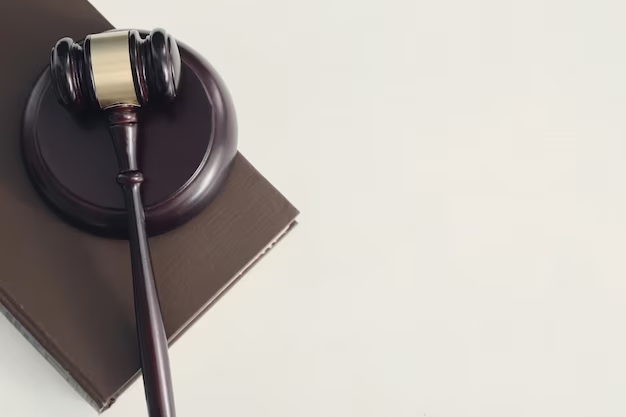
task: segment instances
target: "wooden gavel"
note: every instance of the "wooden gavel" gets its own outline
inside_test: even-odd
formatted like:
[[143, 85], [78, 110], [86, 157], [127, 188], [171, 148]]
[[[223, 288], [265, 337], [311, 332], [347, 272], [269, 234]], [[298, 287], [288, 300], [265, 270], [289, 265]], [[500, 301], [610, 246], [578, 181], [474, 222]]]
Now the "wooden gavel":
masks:
[[168, 355], [168, 345], [152, 268], [140, 187], [144, 179], [137, 162], [138, 119], [137, 114], [138, 107], [158, 102], [168, 102], [174, 100], [177, 94], [181, 71], [181, 59], [175, 39], [162, 29], [155, 29], [143, 40], [137, 31], [112, 31], [87, 36], [81, 45], [70, 38], [64, 38], [58, 41], [52, 50], [50, 70], [55, 92], [60, 103], [71, 111], [79, 113], [91, 109], [101, 109], [108, 114], [109, 127], [119, 164], [118, 182], [123, 189], [128, 217], [128, 234], [130, 246], [136, 320], [146, 399], [150, 417], [175, 417], [175, 410]]

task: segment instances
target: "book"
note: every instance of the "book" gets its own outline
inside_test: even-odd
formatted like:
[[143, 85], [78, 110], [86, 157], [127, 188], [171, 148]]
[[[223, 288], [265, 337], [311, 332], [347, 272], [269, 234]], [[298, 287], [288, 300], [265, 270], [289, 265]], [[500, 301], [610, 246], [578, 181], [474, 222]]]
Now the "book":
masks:
[[[106, 410], [141, 372], [136, 333], [128, 242], [97, 237], [69, 226], [53, 213], [39, 197], [29, 181], [20, 154], [20, 135], [23, 110], [32, 87], [44, 68], [51, 48], [58, 39], [64, 36], [80, 39], [89, 34], [113, 28], [86, 0], [16, 0], [0, 3], [0, 34], [16, 40], [5, 45], [5, 60], [0, 68], [0, 191], [0, 310], [85, 399], [99, 411]], [[242, 155], [238, 153], [231, 173], [223, 189], [211, 204], [190, 222], [170, 232], [150, 239], [153, 264], [168, 339], [171, 344], [268, 250], [296, 224], [297, 209], [256, 170]]]

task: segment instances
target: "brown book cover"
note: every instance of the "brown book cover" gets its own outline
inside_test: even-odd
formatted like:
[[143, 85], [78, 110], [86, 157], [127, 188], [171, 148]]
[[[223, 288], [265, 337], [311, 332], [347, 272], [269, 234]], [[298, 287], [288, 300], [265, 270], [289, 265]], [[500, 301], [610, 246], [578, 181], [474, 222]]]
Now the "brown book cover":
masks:
[[[70, 36], [76, 39], [113, 27], [85, 0], [18, 0], [0, 2], [0, 33], [6, 40], [0, 72], [0, 256], [0, 309], [33, 344], [96, 409], [105, 410], [139, 373], [140, 366], [135, 327], [129, 248], [127, 242], [95, 237], [67, 225], [48, 209], [35, 192], [28, 180], [20, 155], [20, 134], [22, 113], [31, 88], [47, 62], [51, 47], [61, 37]], [[239, 154], [232, 172], [223, 190], [210, 206], [189, 223], [171, 232], [151, 239], [152, 258], [167, 333], [171, 343], [269, 248], [293, 226], [298, 211]]]

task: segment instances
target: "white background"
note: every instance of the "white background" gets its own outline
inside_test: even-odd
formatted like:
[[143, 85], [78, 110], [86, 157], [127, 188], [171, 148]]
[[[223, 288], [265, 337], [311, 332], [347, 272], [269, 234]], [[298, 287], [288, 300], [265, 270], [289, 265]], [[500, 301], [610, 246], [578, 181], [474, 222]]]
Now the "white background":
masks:
[[[301, 210], [300, 225], [170, 350], [179, 417], [354, 417], [621, 416], [626, 414], [626, 14], [623, 1], [519, 0], [413, 0], [195, 0], [93, 0], [94, 5], [117, 27], [165, 28], [207, 57], [224, 78], [234, 98], [240, 122], [240, 149], [254, 165]], [[0, 391], [6, 416], [87, 416], [96, 415], [5, 320], [0, 320]], [[142, 385], [136, 383], [105, 416], [146, 416]]]

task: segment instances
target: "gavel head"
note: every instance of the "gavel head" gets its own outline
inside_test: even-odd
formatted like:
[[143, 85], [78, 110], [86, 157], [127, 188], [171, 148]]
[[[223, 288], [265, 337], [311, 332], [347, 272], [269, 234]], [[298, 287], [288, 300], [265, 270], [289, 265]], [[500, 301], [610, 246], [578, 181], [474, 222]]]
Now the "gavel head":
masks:
[[73, 111], [81, 111], [94, 107], [106, 109], [122, 106], [140, 106], [159, 101], [172, 101], [176, 96], [180, 80], [181, 66], [181, 59], [175, 39], [162, 29], [155, 29], [143, 40], [138, 31], [112, 31], [87, 36], [82, 44], [76, 43], [70, 38], [63, 38], [57, 42], [51, 53], [50, 71], [56, 95], [61, 104]]

